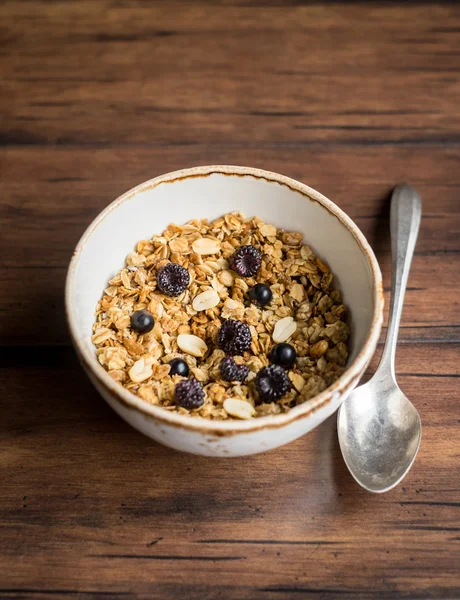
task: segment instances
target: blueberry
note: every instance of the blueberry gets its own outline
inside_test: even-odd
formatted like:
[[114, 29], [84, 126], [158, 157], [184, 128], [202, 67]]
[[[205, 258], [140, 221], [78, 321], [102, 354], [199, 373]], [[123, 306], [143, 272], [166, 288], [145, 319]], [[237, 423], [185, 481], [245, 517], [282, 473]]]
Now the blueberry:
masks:
[[133, 313], [131, 317], [131, 328], [136, 332], [140, 334], [144, 334], [149, 332], [153, 329], [155, 322], [152, 314], [145, 310], [141, 310]]
[[178, 375], [184, 377], [188, 377], [189, 373], [189, 367], [185, 360], [180, 358], [176, 358], [169, 362], [170, 370], [169, 374], [170, 376], [174, 375]]
[[272, 350], [270, 358], [272, 363], [283, 367], [288, 369], [293, 367], [295, 363], [297, 358], [295, 349], [290, 344], [286, 343], [280, 343], [276, 344]]
[[264, 284], [258, 283], [249, 291], [249, 296], [251, 300], [261, 306], [264, 306], [271, 302], [272, 298], [272, 291], [268, 286]]
[[198, 408], [204, 404], [205, 394], [201, 383], [194, 379], [186, 379], [177, 384], [174, 391], [176, 403], [180, 406], [189, 410]]

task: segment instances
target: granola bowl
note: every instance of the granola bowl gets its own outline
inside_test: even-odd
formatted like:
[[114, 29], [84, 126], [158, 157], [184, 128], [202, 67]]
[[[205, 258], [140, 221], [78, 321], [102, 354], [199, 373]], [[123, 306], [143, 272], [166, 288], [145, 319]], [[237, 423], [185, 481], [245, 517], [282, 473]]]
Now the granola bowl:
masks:
[[[238, 456], [258, 453], [281, 446], [312, 430], [336, 411], [364, 373], [378, 342], [383, 316], [383, 295], [380, 269], [368, 242], [352, 220], [331, 201], [302, 183], [281, 175], [248, 167], [206, 166], [169, 173], [145, 182], [116, 199], [90, 225], [77, 246], [68, 270], [66, 285], [66, 309], [72, 340], [85, 371], [104, 399], [126, 422], [153, 439], [178, 450], [209, 456]], [[265, 301], [253, 294], [258, 285], [260, 293], [270, 295]]]

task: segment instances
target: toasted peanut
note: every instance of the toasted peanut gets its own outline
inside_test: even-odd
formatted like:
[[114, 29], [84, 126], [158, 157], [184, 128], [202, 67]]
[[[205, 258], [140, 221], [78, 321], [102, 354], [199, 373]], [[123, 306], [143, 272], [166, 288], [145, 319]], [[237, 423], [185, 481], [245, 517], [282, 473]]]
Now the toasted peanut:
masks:
[[152, 365], [146, 365], [143, 357], [136, 361], [129, 371], [129, 375], [131, 380], [136, 383], [139, 383], [149, 378], [152, 374]]
[[191, 334], [180, 334], [177, 338], [177, 343], [180, 349], [184, 352], [193, 356], [198, 357], [203, 357], [207, 350], [207, 346], [203, 339]]
[[192, 247], [194, 252], [200, 255], [206, 255], [218, 253], [220, 250], [220, 245], [219, 241], [208, 238], [199, 238], [193, 242]]
[[195, 311], [203, 311], [217, 306], [220, 300], [218, 293], [214, 289], [210, 289], [205, 291], [198, 295], [193, 299], [192, 306]]
[[226, 286], [232, 286], [234, 281], [234, 277], [230, 270], [225, 269], [221, 271], [220, 271], [218, 275], [218, 278], [221, 283]]
[[224, 400], [223, 405], [224, 408], [227, 413], [232, 416], [241, 419], [249, 419], [255, 415], [255, 410], [253, 406], [248, 402], [243, 400], [232, 398], [228, 398]]
[[274, 342], [279, 343], [287, 341], [296, 331], [297, 327], [296, 323], [292, 317], [284, 317], [276, 322], [273, 333], [272, 337]]

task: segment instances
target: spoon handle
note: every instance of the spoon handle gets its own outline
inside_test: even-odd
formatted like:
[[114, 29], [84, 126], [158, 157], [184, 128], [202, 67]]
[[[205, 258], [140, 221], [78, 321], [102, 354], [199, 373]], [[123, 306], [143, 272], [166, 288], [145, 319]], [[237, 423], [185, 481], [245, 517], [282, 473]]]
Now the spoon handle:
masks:
[[392, 256], [392, 287], [388, 326], [385, 346], [377, 372], [381, 374], [390, 375], [395, 381], [395, 356], [397, 340], [408, 277], [418, 234], [421, 218], [421, 199], [415, 190], [405, 183], [395, 188], [392, 196], [390, 214], [390, 225]]

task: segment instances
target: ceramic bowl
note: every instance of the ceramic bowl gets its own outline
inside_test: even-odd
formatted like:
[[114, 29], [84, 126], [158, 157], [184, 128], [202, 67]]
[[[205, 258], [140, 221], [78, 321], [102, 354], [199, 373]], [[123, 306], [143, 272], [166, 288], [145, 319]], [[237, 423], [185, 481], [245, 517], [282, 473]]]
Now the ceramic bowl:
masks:
[[[178, 450], [209, 456], [235, 456], [259, 453], [285, 444], [310, 431], [332, 414], [356, 385], [371, 359], [378, 341], [382, 322], [383, 300], [381, 273], [373, 252], [365, 238], [353, 221], [332, 202], [316, 191], [288, 177], [254, 168], [230, 166], [205, 166], [174, 172], [154, 178], [125, 193], [106, 208], [87, 229], [77, 246], [70, 264], [66, 284], [66, 308], [72, 339], [83, 366], [97, 390], [117, 413], [135, 428], [159, 442]], [[123, 267], [125, 258], [138, 241], [159, 233], [171, 222], [182, 223], [195, 218], [215, 219], [221, 215], [238, 209], [248, 216], [257, 216], [284, 229], [303, 232], [306, 243], [331, 267], [351, 314], [351, 349], [347, 370], [333, 385], [317, 396], [283, 414], [242, 421], [212, 421], [178, 415], [148, 404], [113, 381], [97, 360], [91, 340], [91, 332], [96, 305], [107, 282]]]

